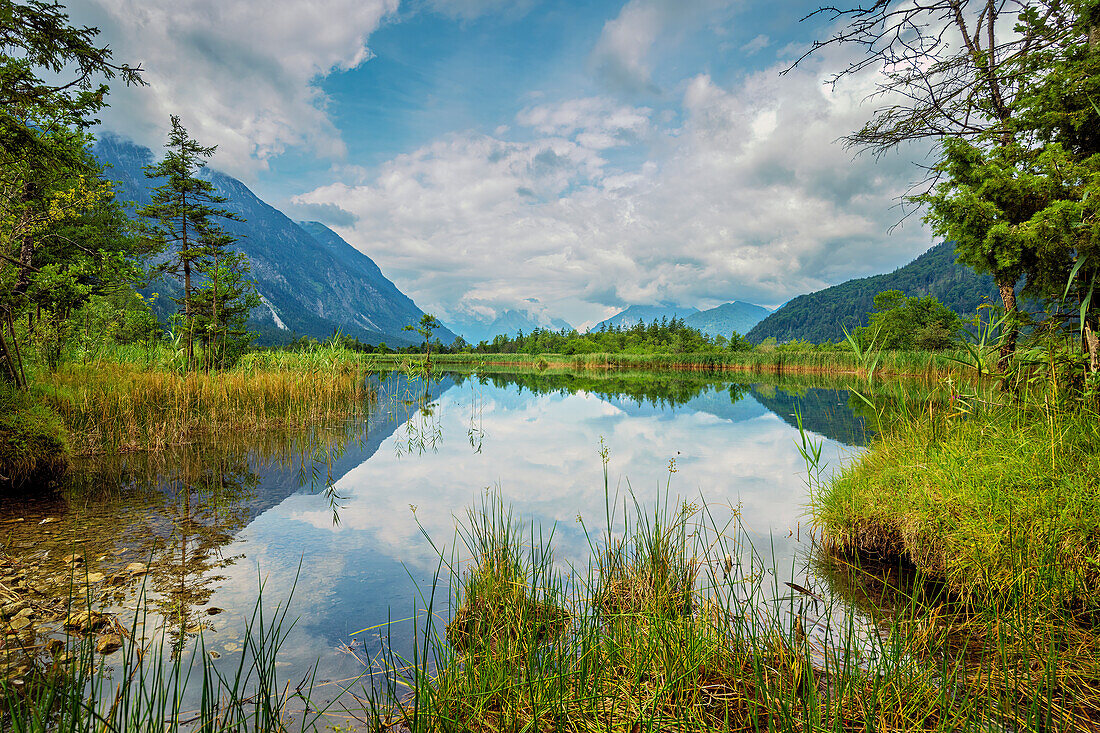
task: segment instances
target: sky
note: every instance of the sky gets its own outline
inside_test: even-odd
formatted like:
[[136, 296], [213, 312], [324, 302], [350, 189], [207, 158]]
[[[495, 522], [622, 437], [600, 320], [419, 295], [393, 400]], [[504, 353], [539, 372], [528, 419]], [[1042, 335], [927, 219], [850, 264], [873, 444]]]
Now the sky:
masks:
[[75, 22], [97, 26], [118, 61], [142, 64], [147, 87], [113, 87], [101, 127], [158, 150], [174, 113], [200, 143], [219, 146], [210, 165], [242, 180], [264, 199], [297, 220], [321, 220], [370, 258], [423, 309], [451, 322], [491, 319], [505, 309], [521, 309], [543, 322], [557, 316], [583, 328], [634, 304], [672, 304], [707, 308], [737, 299], [773, 307], [803, 293], [901, 266], [935, 243], [918, 216], [904, 217], [897, 204], [928, 159], [928, 150], [914, 146], [878, 158], [845, 148], [838, 139], [861, 126], [875, 110], [876, 69], [828, 83], [859, 51], [830, 47], [782, 74], [829, 26], [828, 18], [801, 19], [816, 7], [800, 0], [590, 0], [76, 0], [68, 7]]

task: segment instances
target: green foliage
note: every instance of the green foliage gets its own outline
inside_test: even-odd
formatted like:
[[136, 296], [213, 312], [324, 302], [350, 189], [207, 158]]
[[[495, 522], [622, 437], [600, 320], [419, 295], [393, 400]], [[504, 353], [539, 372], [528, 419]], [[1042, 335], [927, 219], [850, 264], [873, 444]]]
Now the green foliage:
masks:
[[232, 251], [214, 255], [213, 260], [204, 270], [208, 278], [195, 292], [193, 307], [194, 331], [198, 333], [202, 342], [206, 368], [231, 368], [252, 342], [254, 335], [245, 325], [253, 309], [262, 304], [254, 281], [249, 278], [249, 262], [243, 254]]
[[953, 347], [958, 341], [957, 335], [961, 324], [959, 316], [938, 301], [935, 296], [915, 297], [907, 298], [900, 290], [888, 290], [875, 295], [873, 302], [877, 311], [869, 315], [869, 325], [855, 330], [854, 336], [861, 344], [873, 341], [882, 349], [894, 349], [937, 351]]
[[[538, 328], [528, 334], [519, 333], [515, 336], [498, 335], [490, 342], [483, 341], [476, 346], [463, 349], [472, 353], [489, 354], [525, 354], [530, 355], [551, 353], [564, 355], [611, 354], [682, 354], [723, 353], [751, 350], [752, 346], [734, 331], [730, 340], [720, 336], [713, 338], [686, 324], [683, 319], [675, 318], [669, 320], [664, 318], [650, 323], [640, 322], [628, 327], [601, 325], [600, 329], [583, 333], [572, 330], [553, 331]], [[460, 350], [453, 346], [444, 353]]]

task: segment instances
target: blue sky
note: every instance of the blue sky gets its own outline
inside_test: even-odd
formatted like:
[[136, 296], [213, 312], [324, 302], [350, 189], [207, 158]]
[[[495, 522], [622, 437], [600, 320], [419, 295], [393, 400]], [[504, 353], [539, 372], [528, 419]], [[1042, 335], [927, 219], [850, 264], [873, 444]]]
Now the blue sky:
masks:
[[823, 82], [852, 58], [845, 48], [822, 53], [783, 77], [778, 73], [828, 27], [823, 19], [798, 23], [814, 6], [796, 1], [644, 0], [581, 3], [549, 0], [317, 0], [291, 3], [236, 0], [85, 0], [70, 7], [76, 21], [97, 25], [120, 60], [143, 63], [149, 87], [114, 90], [103, 126], [156, 149], [164, 138], [170, 113], [179, 114], [197, 140], [220, 146], [213, 165], [237, 177], [294, 218], [321, 219], [371, 258], [419, 305], [452, 322], [490, 319], [503, 309], [520, 307], [538, 318], [562, 317], [580, 326], [595, 322], [631, 304], [674, 303], [705, 308], [738, 298], [767, 305], [855, 276], [877, 273], [903, 264], [933, 243], [917, 217], [891, 231], [901, 214], [894, 206], [927, 153], [913, 148], [879, 161], [847, 151], [835, 141], [874, 111], [875, 69], [832, 88]]

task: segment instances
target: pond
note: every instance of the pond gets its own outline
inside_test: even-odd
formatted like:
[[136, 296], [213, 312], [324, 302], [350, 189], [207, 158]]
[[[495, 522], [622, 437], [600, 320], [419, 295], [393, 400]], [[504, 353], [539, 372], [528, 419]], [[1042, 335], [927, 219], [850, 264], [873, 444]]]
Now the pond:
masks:
[[234, 666], [260, 587], [266, 607], [289, 602], [289, 630], [280, 653], [280, 675], [293, 685], [314, 670], [321, 689], [361, 676], [385, 639], [398, 653], [411, 654], [413, 616], [423, 611], [443, 554], [461, 559], [465, 550], [455, 543], [455, 528], [485, 497], [498, 498], [552, 539], [557, 563], [586, 568], [591, 555], [588, 534], [603, 532], [608, 502], [620, 508], [631, 496], [644, 506], [681, 501], [704, 503], [717, 515], [737, 512], [766, 563], [811, 589], [819, 586], [808, 561], [806, 464], [799, 452], [799, 418], [832, 469], [851, 459], [867, 441], [867, 427], [850, 392], [801, 381], [758, 382], [684, 374], [483, 374], [446, 372], [428, 381], [396, 373], [370, 377], [379, 399], [369, 415], [354, 424], [291, 436], [241, 436], [230, 444], [182, 449], [153, 457], [139, 454], [80, 462], [69, 485], [52, 499], [4, 503], [0, 515], [6, 549], [28, 573], [16, 581], [28, 593], [63, 595], [70, 577], [89, 580], [97, 604], [131, 615], [144, 588], [152, 618], [167, 625], [172, 641], [189, 641], [201, 633], [205, 647], [228, 670]]

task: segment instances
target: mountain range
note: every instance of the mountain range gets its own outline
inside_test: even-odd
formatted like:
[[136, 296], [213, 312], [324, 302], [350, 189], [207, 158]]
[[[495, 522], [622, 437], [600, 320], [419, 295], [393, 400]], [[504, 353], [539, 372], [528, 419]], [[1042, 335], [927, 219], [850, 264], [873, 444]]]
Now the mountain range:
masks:
[[491, 341], [497, 334], [513, 337], [520, 332], [527, 334], [538, 328], [556, 331], [571, 331], [575, 328], [564, 320], [557, 318], [549, 318], [523, 310], [508, 309], [501, 312], [493, 319], [463, 318], [452, 318], [449, 322], [455, 331], [459, 333], [471, 344], [475, 345], [483, 341]]
[[[373, 345], [383, 341], [394, 347], [420, 342], [417, 335], [403, 330], [405, 325], [418, 322], [423, 312], [383, 274], [373, 261], [319, 222], [295, 222], [260, 199], [238, 179], [207, 168], [201, 172], [214, 186], [218, 194], [228, 199], [222, 206], [241, 217], [242, 221], [222, 220], [218, 223], [237, 240], [235, 247], [247, 256], [263, 305], [254, 311], [248, 325], [258, 333], [257, 342], [264, 344], [284, 343], [303, 335], [323, 339], [338, 331]], [[145, 177], [144, 167], [154, 161], [153, 151], [112, 135], [105, 135], [94, 146], [93, 153], [106, 167], [105, 177], [115, 182], [118, 199], [141, 206], [149, 203], [152, 190], [161, 182]], [[159, 317], [166, 315], [171, 296], [179, 292], [180, 286], [169, 279], [150, 285], [160, 296], [154, 301]], [[446, 344], [456, 335], [444, 327], [435, 333]]]
[[964, 318], [973, 315], [977, 307], [985, 302], [1000, 303], [998, 292], [991, 276], [977, 274], [969, 268], [957, 263], [953, 242], [944, 242], [933, 247], [910, 263], [890, 273], [852, 280], [812, 293], [794, 298], [759, 322], [746, 336], [752, 343], [759, 343], [772, 336], [782, 343], [800, 338], [817, 344], [844, 338], [843, 330], [866, 324], [868, 313], [874, 310], [873, 297], [881, 291], [896, 289], [911, 297], [932, 295]]
[[768, 316], [771, 311], [765, 307], [740, 301], [734, 301], [706, 310], [701, 311], [694, 307], [686, 306], [656, 306], [632, 305], [615, 315], [597, 324], [592, 330], [615, 327], [628, 328], [640, 322], [648, 324], [663, 319], [681, 318], [686, 325], [695, 328], [712, 337], [721, 335], [727, 338], [734, 332], [745, 334], [764, 318]]

